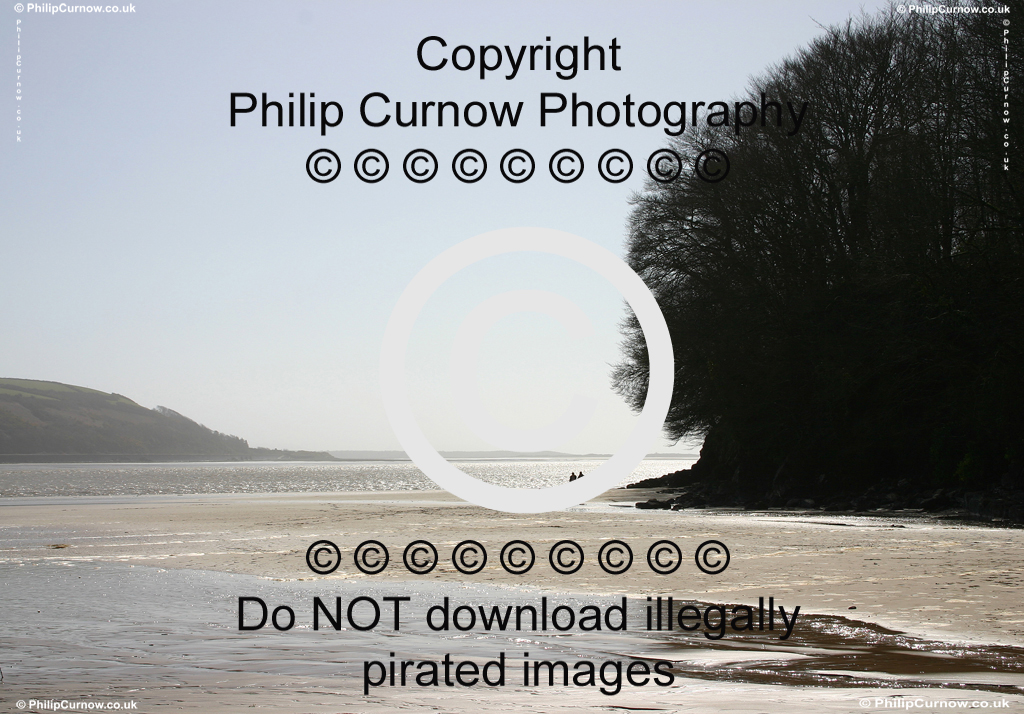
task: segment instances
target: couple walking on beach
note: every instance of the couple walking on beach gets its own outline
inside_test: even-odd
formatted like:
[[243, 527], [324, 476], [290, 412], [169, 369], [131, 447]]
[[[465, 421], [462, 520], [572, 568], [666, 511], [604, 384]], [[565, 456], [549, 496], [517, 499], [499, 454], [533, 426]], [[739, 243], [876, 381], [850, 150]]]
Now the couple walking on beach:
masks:
[[569, 479], [570, 482], [574, 481], [579, 478], [582, 478], [585, 474], [581, 471], [578, 475], [574, 472], [573, 471]]

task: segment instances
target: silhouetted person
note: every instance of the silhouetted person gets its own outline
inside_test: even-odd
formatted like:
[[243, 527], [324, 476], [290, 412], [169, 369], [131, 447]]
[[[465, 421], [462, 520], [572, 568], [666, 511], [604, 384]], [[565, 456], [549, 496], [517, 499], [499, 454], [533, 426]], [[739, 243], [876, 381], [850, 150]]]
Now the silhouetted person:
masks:
[[576, 473], [574, 472], [572, 472], [572, 473], [569, 480], [570, 482], [575, 481], [578, 477]]

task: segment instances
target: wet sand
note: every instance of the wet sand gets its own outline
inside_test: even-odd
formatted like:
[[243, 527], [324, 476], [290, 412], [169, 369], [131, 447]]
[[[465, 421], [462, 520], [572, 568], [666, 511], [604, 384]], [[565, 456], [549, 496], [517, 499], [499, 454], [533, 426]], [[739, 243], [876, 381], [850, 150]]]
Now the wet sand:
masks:
[[[401, 580], [523, 584], [569, 592], [641, 595], [674, 594], [708, 601], [747, 602], [762, 595], [801, 605], [805, 612], [850, 616], [919, 635], [1024, 645], [1024, 530], [956, 525], [906, 518], [864, 518], [821, 515], [765, 516], [694, 511], [666, 512], [614, 507], [646, 499], [643, 490], [619, 491], [572, 511], [531, 515], [501, 514], [468, 505], [443, 492], [36, 499], [2, 499], [3, 547], [0, 556], [5, 562], [117, 562], [248, 574], [285, 579]], [[538, 554], [538, 564], [525, 576], [510, 576], [497, 563], [497, 550], [513, 538], [531, 542]], [[393, 558], [385, 572], [369, 577], [352, 568], [351, 553], [358, 543], [371, 538], [384, 542]], [[626, 541], [634, 551], [635, 563], [626, 575], [606, 575], [593, 560], [602, 542], [613, 538]], [[402, 549], [415, 539], [429, 540], [440, 550], [441, 562], [431, 574], [414, 577], [401, 566]], [[688, 560], [672, 575], [654, 574], [644, 563], [647, 547], [660, 538], [678, 542]], [[465, 576], [455, 570], [448, 559], [452, 546], [465, 539], [479, 540], [490, 552], [488, 565], [477, 575]], [[574, 539], [584, 548], [587, 561], [575, 575], [558, 575], [546, 563], [547, 549], [561, 539]], [[317, 576], [306, 567], [305, 553], [311, 542], [323, 538], [335, 542], [343, 551], [343, 564], [333, 575]], [[724, 542], [732, 552], [727, 571], [714, 576], [699, 572], [692, 560], [693, 549], [708, 538]]]
[[[278, 711], [568, 711], [583, 708], [645, 707], [658, 711], [860, 711], [859, 697], [918, 697], [1024, 701], [1024, 530], [956, 525], [922, 519], [860, 518], [815, 514], [781, 516], [695, 511], [644, 511], [624, 507], [651, 494], [618, 490], [571, 511], [534, 515], [499, 514], [467, 505], [443, 492], [46, 498], [0, 499], [0, 580], [6, 611], [3, 649], [19, 658], [4, 663], [4, 701], [42, 689], [140, 698], [152, 706], [211, 711], [256, 706]], [[325, 673], [315, 642], [306, 650], [298, 633], [238, 633], [231, 601], [241, 582], [296, 591], [309, 587], [349, 593], [373, 591], [503, 593], [514, 602], [564, 594], [601, 598], [626, 595], [640, 611], [647, 596], [714, 604], [756, 604], [762, 596], [788, 608], [801, 606], [801, 619], [787, 643], [753, 633], [712, 642], [689, 633], [644, 633], [647, 639], [533, 636], [501, 643], [503, 649], [568, 647], [581, 656], [660, 657], [678, 662], [676, 687], [635, 689], [610, 698], [587, 689], [380, 689], [364, 698], [349, 664]], [[106, 626], [96, 614], [80, 617], [101, 636], [131, 620], [146, 633], [124, 631], [132, 656], [90, 639], [76, 644], [60, 633], [71, 624], [52, 621], [52, 609], [77, 579], [116, 598], [118, 589], [134, 582], [193, 583], [204, 594], [174, 595], [182, 609], [169, 633], [181, 651], [167, 651], [159, 617], [122, 613]], [[363, 575], [352, 566], [352, 549], [366, 539], [380, 540], [391, 552], [391, 563], [380, 575]], [[613, 537], [631, 545], [635, 561], [626, 575], [608, 575], [594, 562], [600, 545]], [[525, 575], [509, 575], [497, 562], [501, 545], [516, 538], [532, 544], [538, 563]], [[431, 541], [441, 554], [438, 566], [427, 575], [413, 575], [401, 564], [404, 546], [417, 538]], [[342, 566], [330, 575], [316, 575], [305, 564], [306, 549], [317, 539], [329, 539], [342, 548]], [[472, 576], [456, 572], [449, 557], [455, 543], [477, 539], [490, 553], [486, 568]], [[579, 542], [587, 559], [574, 575], [555, 574], [546, 559], [551, 545], [566, 538]], [[672, 575], [656, 575], [645, 562], [648, 546], [664, 538], [679, 544], [685, 559]], [[693, 561], [693, 549], [710, 538], [725, 543], [732, 553], [728, 569], [716, 575], [702, 573]], [[422, 657], [445, 641], [440, 634], [424, 633], [410, 656]], [[31, 598], [23, 593], [66, 572], [69, 578]], [[35, 602], [51, 609], [49, 623], [32, 621]], [[368, 653], [401, 645], [360, 640]], [[92, 672], [83, 662], [112, 660], [118, 663]], [[195, 667], [193, 650], [220, 665]], [[281, 643], [288, 653], [263, 651], [263, 641]], [[364, 658], [353, 652], [335, 652], [336, 661]], [[7, 618], [17, 610], [27, 619], [24, 628]], [[188, 612], [189, 604], [203, 602], [210, 612]], [[212, 656], [227, 641], [238, 649]], [[97, 599], [82, 589], [83, 608]], [[196, 635], [196, 622], [211, 628]], [[478, 645], [458, 642], [466, 652]]]

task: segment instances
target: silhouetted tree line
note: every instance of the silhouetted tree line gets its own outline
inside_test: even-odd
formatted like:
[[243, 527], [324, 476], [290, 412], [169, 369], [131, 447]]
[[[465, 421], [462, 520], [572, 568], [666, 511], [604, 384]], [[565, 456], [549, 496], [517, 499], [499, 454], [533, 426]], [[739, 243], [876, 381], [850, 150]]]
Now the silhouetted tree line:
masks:
[[[665, 427], [670, 437], [706, 436], [696, 476], [770, 502], [793, 495], [911, 483], [919, 487], [1021, 488], [1024, 453], [1024, 232], [1022, 228], [1021, 135], [1024, 107], [1015, 83], [1024, 80], [1017, 38], [1004, 68], [1003, 19], [1024, 17], [1019, 1], [1009, 15], [900, 15], [891, 10], [828, 29], [817, 41], [751, 83], [748, 100], [760, 108], [762, 95], [811, 102], [801, 132], [793, 137], [774, 126], [774, 115], [739, 133], [726, 128], [689, 132], [672, 146], [689, 163], [707, 147], [727, 151], [732, 172], [720, 183], [706, 183], [687, 171], [673, 184], [649, 182], [633, 203], [627, 260], [655, 293], [671, 331], [676, 365], [673, 401]], [[641, 408], [647, 389], [647, 349], [635, 318], [625, 323], [625, 358], [615, 371], [615, 386], [634, 408]], [[1004, 123], [1004, 85], [1009, 91], [1010, 123]]]

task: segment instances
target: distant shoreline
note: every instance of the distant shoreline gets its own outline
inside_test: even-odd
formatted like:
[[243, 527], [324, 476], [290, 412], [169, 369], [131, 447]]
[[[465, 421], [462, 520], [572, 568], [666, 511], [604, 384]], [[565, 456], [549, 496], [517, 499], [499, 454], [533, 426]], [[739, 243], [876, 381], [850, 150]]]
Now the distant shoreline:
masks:
[[10, 465], [23, 464], [55, 464], [104, 463], [115, 464], [150, 463], [249, 463], [272, 462], [276, 463], [297, 462], [311, 462], [340, 463], [340, 460], [318, 452], [310, 452], [299, 457], [294, 456], [275, 458], [256, 456], [245, 458], [230, 454], [218, 455], [143, 454], [0, 454], [0, 464]]
[[[412, 462], [404, 452], [394, 451], [332, 451], [328, 452], [287, 452], [290, 454], [303, 454], [299, 457], [261, 458], [257, 456], [245, 458], [234, 455], [128, 454], [0, 454], [0, 464], [67, 464], [90, 463], [102, 464], [159, 463], [171, 464], [176, 463], [293, 463], [312, 462], [335, 463], [368, 462]], [[451, 452], [441, 451], [441, 455], [450, 460], [463, 461], [515, 460], [522, 461], [583, 460], [610, 458], [611, 454], [574, 454], [554, 452], [543, 452], [525, 455], [514, 452]], [[682, 453], [655, 453], [645, 456], [646, 460], [694, 460], [698, 458], [698, 454]]]
[[[605, 458], [610, 458], [613, 454], [597, 453], [578, 454], [550, 451], [527, 453], [501, 450], [503, 451], [438, 451], [446, 459], [459, 461], [478, 460], [591, 460]], [[343, 461], [398, 461], [409, 462], [412, 460], [402, 451], [364, 451], [356, 450], [344, 451], [339, 450], [327, 452], [337, 459]], [[688, 453], [650, 453], [644, 459], [689, 460], [698, 458], [698, 454]]]

